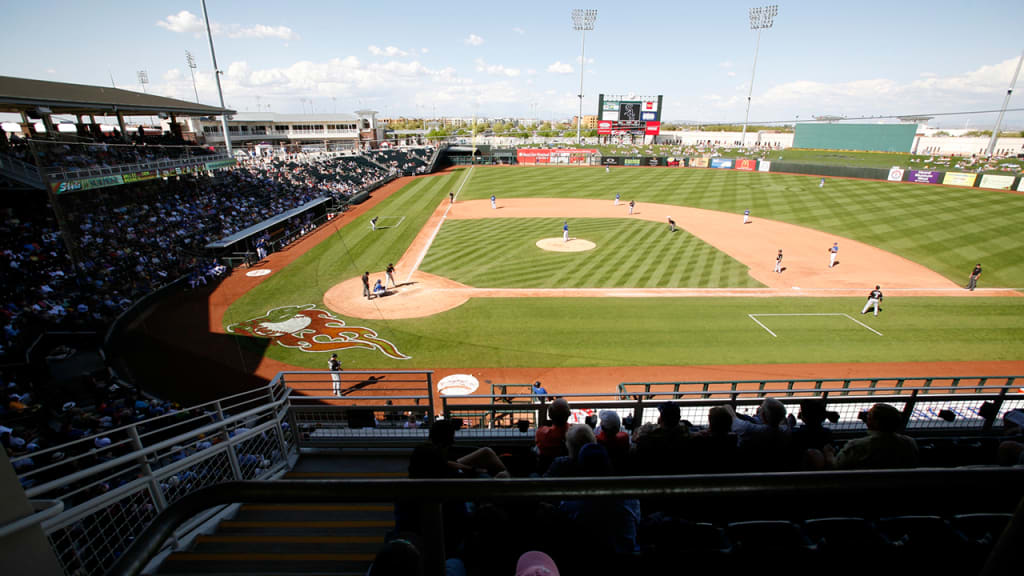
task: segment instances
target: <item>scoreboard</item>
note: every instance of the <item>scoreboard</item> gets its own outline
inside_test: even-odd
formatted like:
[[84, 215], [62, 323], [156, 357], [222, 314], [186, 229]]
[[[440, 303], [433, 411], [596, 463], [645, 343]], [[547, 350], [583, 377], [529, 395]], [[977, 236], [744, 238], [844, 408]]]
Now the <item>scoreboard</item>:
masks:
[[657, 135], [660, 131], [661, 112], [663, 96], [636, 96], [631, 94], [626, 96], [610, 95], [601, 94], [599, 98], [598, 113], [598, 135], [630, 135], [634, 136]]

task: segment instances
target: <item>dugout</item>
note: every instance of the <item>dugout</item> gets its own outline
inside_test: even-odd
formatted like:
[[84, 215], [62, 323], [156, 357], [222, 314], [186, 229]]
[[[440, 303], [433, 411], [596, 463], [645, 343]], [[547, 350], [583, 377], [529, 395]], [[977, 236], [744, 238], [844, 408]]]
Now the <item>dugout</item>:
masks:
[[265, 234], [269, 236], [268, 251], [274, 252], [293, 242], [300, 237], [314, 230], [326, 221], [328, 210], [334, 201], [331, 197], [325, 196], [284, 212], [217, 241], [209, 243], [205, 247], [210, 256], [216, 258], [230, 267], [246, 262], [255, 257], [255, 251], [257, 239]]

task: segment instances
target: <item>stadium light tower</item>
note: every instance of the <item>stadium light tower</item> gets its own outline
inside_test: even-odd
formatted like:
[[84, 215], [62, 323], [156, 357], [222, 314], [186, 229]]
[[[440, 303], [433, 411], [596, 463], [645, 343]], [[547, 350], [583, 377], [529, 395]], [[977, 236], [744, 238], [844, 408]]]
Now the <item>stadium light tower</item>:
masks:
[[195, 71], [197, 67], [195, 59], [191, 52], [188, 50], [185, 51], [186, 57], [186, 61], [187, 65], [190, 69], [191, 73], [195, 95], [197, 105], [199, 100], [195, 75]]
[[593, 30], [597, 15], [597, 9], [573, 9], [572, 13], [573, 29], [582, 32], [580, 67], [580, 87], [578, 96], [579, 100], [579, 114], [577, 118], [577, 144], [581, 144], [581, 132], [583, 105], [583, 71], [585, 59], [585, 32], [588, 30]]
[[773, 24], [774, 17], [778, 14], [778, 5], [769, 5], [764, 7], [750, 8], [749, 13], [750, 28], [757, 31], [757, 41], [755, 49], [755, 55], [753, 63], [751, 80], [748, 93], [746, 112], [742, 133], [741, 145], [745, 148], [745, 136], [747, 129], [753, 84], [756, 68], [761, 30], [771, 28]]
[[1003, 105], [997, 118], [996, 124], [986, 151], [986, 155], [990, 156], [994, 153], [998, 138], [999, 132], [1004, 115], [1007, 108], [1022, 65], [1024, 62], [1024, 53], [1023, 51], [1005, 97]]
[[148, 76], [148, 72], [145, 70], [137, 70], [137, 77], [138, 81], [142, 88], [144, 93], [147, 93], [146, 86], [149, 82]]
[[229, 157], [233, 157], [230, 135], [227, 123], [227, 117], [221, 85], [220, 78], [222, 72], [218, 69], [216, 59], [212, 36], [212, 32], [210, 27], [206, 4], [206, 0], [202, 0], [202, 5], [212, 60], [219, 98], [222, 111], [221, 118], [222, 128], [225, 140], [226, 151]]

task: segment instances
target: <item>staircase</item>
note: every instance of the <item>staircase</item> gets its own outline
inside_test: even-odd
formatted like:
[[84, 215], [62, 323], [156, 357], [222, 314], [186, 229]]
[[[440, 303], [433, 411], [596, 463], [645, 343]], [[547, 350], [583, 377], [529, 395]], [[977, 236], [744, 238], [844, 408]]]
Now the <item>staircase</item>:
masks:
[[[198, 536], [188, 550], [172, 553], [161, 565], [158, 574], [171, 575], [200, 574], [264, 574], [287, 575], [313, 574], [352, 575], [366, 573], [376, 553], [385, 542], [385, 535], [394, 528], [393, 505], [388, 503], [242, 505], [233, 518], [221, 521], [213, 534]], [[391, 456], [302, 457], [285, 479], [370, 479], [405, 478], [408, 456], [403, 454]]]
[[0, 153], [0, 175], [4, 176], [18, 182], [36, 189], [45, 190], [46, 188], [45, 184], [39, 170], [36, 166], [27, 163], [10, 156], [6, 154]]

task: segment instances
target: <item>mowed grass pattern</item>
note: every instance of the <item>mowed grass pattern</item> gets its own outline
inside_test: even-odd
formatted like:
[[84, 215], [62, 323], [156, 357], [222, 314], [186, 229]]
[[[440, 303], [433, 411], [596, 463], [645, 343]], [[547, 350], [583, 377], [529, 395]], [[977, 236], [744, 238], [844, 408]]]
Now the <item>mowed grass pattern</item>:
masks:
[[750, 277], [746, 266], [684, 231], [669, 232], [667, 224], [639, 220], [583, 218], [570, 220], [570, 236], [593, 241], [598, 247], [582, 252], [553, 252], [536, 247], [536, 240], [561, 237], [562, 219], [525, 219], [495, 218], [478, 220], [448, 220], [443, 226], [421, 266], [422, 270], [480, 288], [586, 288], [759, 287], [764, 286]]
[[769, 218], [828, 232], [882, 248], [928, 267], [962, 285], [976, 262], [984, 263], [981, 287], [1024, 288], [1024, 226], [1020, 226], [1015, 216], [1024, 212], [1024, 195], [987, 190], [861, 180], [828, 179], [825, 188], [818, 188], [819, 177], [706, 169], [644, 168], [613, 168], [609, 174], [602, 168], [526, 167], [476, 168], [459, 197], [467, 199], [526, 197], [595, 198], [612, 200], [617, 192], [624, 201], [637, 200], [641, 211], [645, 202], [689, 206], [739, 214], [750, 208], [753, 218]]

